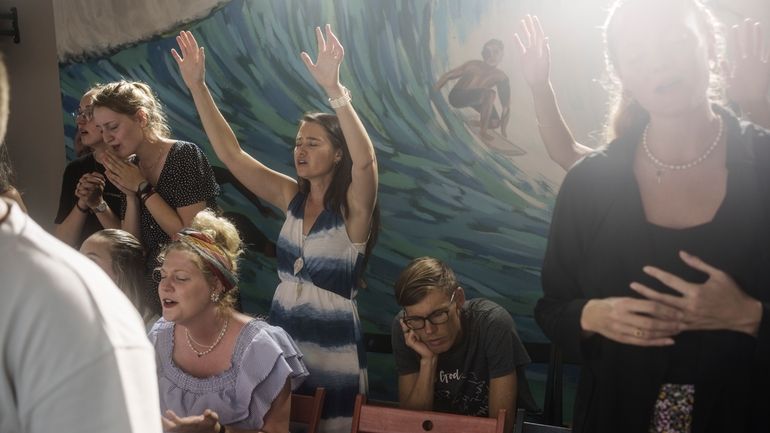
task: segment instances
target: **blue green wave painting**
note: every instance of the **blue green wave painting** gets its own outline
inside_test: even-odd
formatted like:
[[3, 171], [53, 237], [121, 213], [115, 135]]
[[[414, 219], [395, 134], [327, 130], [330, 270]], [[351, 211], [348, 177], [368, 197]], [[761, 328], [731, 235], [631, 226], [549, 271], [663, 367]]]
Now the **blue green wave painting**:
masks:
[[[389, 332], [391, 319], [398, 309], [392, 295], [392, 285], [400, 270], [415, 256], [432, 255], [451, 264], [469, 297], [487, 297], [511, 311], [524, 341], [546, 340], [532, 319], [533, 304], [540, 295], [540, 269], [556, 187], [555, 182], [478, 143], [459, 114], [431, 86], [447, 68], [445, 54], [454, 38], [463, 39], [494, 6], [493, 1], [371, 0], [233, 0], [204, 19], [187, 26], [207, 50], [207, 83], [245, 150], [273, 168], [293, 176], [292, 148], [298, 120], [304, 111], [330, 111], [324, 93], [316, 86], [298, 54], [305, 49], [315, 57], [314, 26], [330, 23], [346, 48], [341, 80], [351, 91], [354, 103], [376, 146], [380, 171], [379, 199], [382, 211], [382, 230], [366, 275], [368, 287], [358, 293], [359, 312], [367, 332]], [[214, 166], [222, 167], [205, 137], [190, 97], [169, 52], [176, 44], [171, 33], [105, 56], [60, 66], [64, 114], [73, 111], [82, 93], [93, 84], [125, 78], [144, 81], [151, 85], [163, 102], [175, 137], [200, 144]], [[242, 288], [246, 310], [265, 315], [277, 281], [275, 258], [270, 257], [270, 242], [276, 240], [284, 218], [279, 212], [256, 202], [233, 184], [224, 184], [220, 204], [225, 211], [241, 215], [259, 229], [254, 238], [260, 245], [250, 250], [243, 265]], [[75, 133], [71, 118], [66, 117], [67, 133]]]

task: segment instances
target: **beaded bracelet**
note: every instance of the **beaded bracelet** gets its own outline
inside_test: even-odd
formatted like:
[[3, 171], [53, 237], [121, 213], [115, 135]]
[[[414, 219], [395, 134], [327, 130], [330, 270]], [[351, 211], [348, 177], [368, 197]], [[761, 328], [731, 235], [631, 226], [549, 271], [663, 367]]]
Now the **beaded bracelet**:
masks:
[[349, 89], [343, 86], [342, 89], [343, 95], [337, 98], [328, 98], [329, 103], [331, 107], [335, 109], [343, 107], [351, 102], [351, 95]]

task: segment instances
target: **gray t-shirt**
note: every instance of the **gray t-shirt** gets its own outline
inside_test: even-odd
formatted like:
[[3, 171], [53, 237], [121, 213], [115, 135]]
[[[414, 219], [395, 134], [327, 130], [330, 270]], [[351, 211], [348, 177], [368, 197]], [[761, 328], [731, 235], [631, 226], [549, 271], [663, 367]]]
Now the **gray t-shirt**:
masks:
[[[450, 350], [438, 356], [437, 375], [434, 386], [434, 399], [433, 410], [437, 411], [478, 416], [489, 416], [489, 380], [504, 376], [516, 371], [518, 382], [517, 406], [528, 410], [537, 410], [524, 375], [524, 365], [529, 363], [530, 359], [516, 331], [513, 319], [505, 309], [491, 301], [479, 298], [466, 301], [461, 310], [462, 337]], [[392, 344], [399, 375], [413, 374], [419, 371], [420, 356], [406, 345], [399, 321], [402, 313], [398, 314], [392, 324]]]

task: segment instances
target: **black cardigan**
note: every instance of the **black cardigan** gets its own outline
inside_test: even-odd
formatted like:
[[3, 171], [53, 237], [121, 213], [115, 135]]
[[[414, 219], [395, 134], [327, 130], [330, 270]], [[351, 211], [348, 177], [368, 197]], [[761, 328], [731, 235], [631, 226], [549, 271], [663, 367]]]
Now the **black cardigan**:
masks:
[[[678, 231], [656, 226], [646, 221], [637, 184], [633, 174], [633, 159], [640, 132], [610, 144], [606, 150], [589, 155], [571, 169], [563, 183], [555, 206], [542, 274], [544, 296], [536, 305], [535, 318], [547, 336], [566, 352], [579, 357], [584, 361], [576, 399], [573, 432], [633, 432], [646, 433], [661, 383], [694, 383], [696, 388], [692, 432], [729, 432], [767, 431], [770, 400], [770, 239], [770, 134], [750, 124], [741, 124], [731, 113], [716, 107], [724, 119], [727, 138], [727, 195], [711, 223]], [[731, 275], [746, 292], [765, 303], [759, 338], [729, 331], [687, 332], [677, 337], [675, 346], [665, 348], [644, 348], [617, 343], [598, 335], [585, 339], [581, 337], [580, 316], [585, 303], [590, 299], [618, 296], [640, 297], [628, 287], [630, 282], [637, 281], [667, 293], [674, 292], [641, 272], [644, 265], [656, 265], [690, 281], [703, 282], [707, 276], [682, 264], [675, 253], [682, 248]]]

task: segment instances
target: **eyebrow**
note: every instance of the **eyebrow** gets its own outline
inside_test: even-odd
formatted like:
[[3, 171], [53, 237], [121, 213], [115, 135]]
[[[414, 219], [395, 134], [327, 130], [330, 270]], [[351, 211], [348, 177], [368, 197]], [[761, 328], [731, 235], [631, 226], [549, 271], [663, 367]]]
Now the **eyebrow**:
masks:
[[404, 311], [405, 315], [404, 316], [405, 319], [414, 318], [419, 318], [423, 319], [431, 316], [436, 313], [442, 312], [445, 310], [449, 310], [450, 306], [451, 305], [447, 305], [447, 306], [436, 309], [432, 311], [425, 316], [413, 315], [408, 315], [407, 316], [405, 308]]

